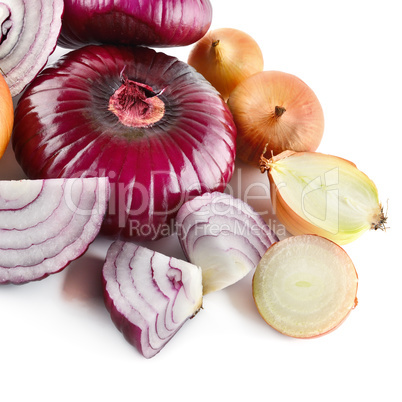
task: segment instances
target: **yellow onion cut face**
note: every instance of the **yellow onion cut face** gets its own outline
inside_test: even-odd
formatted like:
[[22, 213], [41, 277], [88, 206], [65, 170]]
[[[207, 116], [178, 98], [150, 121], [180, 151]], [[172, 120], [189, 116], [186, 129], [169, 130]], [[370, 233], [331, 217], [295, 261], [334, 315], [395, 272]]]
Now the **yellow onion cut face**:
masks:
[[271, 198], [274, 210], [279, 219], [290, 233], [294, 235], [303, 234], [316, 234], [331, 240], [341, 245], [352, 242], [370, 229], [384, 229], [386, 220], [379, 198], [377, 189], [373, 181], [362, 172], [351, 162], [342, 158], [315, 152], [300, 152], [286, 151], [268, 160], [261, 156], [261, 172], [268, 170], [271, 192]]
[[324, 116], [321, 104], [312, 89], [303, 81], [294, 75], [278, 71], [264, 71], [253, 75], [240, 83], [229, 96], [228, 105], [233, 115], [237, 131], [237, 156], [243, 161], [252, 165], [258, 165], [261, 154], [268, 143], [268, 153], [276, 155], [286, 150], [301, 151], [316, 151], [321, 141], [324, 130]]
[[291, 236], [272, 245], [262, 258], [256, 269], [253, 278], [253, 296], [258, 311], [264, 320], [272, 327], [283, 334], [298, 338], [312, 338], [327, 334], [337, 328], [343, 323], [357, 303], [358, 276], [353, 263], [348, 255], [341, 247], [325, 238], [313, 235]]
[[248, 34], [240, 30], [231, 28], [218, 28], [209, 32], [195, 44], [188, 57], [188, 64], [193, 67], [207, 79], [220, 93], [224, 100], [228, 99], [230, 94], [238, 84], [248, 77], [263, 70], [264, 62], [262, 52], [257, 42]]

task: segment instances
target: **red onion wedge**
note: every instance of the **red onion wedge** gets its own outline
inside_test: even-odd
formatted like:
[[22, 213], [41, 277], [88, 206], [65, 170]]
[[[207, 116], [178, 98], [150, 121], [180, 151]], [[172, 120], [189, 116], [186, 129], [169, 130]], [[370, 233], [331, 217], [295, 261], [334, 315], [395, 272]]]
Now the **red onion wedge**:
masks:
[[0, 0], [0, 65], [1, 71], [10, 89], [12, 96], [18, 95], [35, 77], [46, 64], [50, 55], [55, 50], [62, 23], [61, 19], [64, 7], [63, 0]]
[[174, 229], [174, 218], [180, 206], [185, 200], [208, 191], [223, 191], [234, 171], [236, 129], [229, 109], [212, 85], [187, 64], [175, 58], [148, 48], [119, 47], [110, 45], [97, 46], [93, 45], [71, 51], [52, 68], [45, 69], [24, 92], [17, 105], [12, 140], [17, 160], [29, 178], [73, 177], [82, 176], [108, 176], [112, 185], [108, 212], [103, 225], [103, 233], [113, 236], [119, 234], [127, 239], [152, 240], [170, 235]]
[[60, 46], [68, 48], [76, 48], [90, 44], [111, 44], [144, 45], [152, 47], [161, 47], [189, 45], [200, 39], [209, 29], [212, 19], [212, 7], [209, 0], [149, 0], [145, 1], [135, 0], [115, 0], [111, 1], [89, 0], [64, 0], [65, 6], [62, 29], [58, 42]]
[[123, 334], [129, 343], [136, 347], [144, 357], [151, 358], [157, 354], [175, 334], [188, 319], [193, 317], [202, 307], [202, 280], [200, 268], [185, 261], [169, 257], [133, 243], [117, 240], [110, 246], [103, 269], [103, 276], [105, 303], [115, 325]]
[[85, 178], [11, 181], [0, 181], [0, 283], [9, 283], [20, 284], [41, 279], [51, 274], [58, 272], [64, 268], [72, 261], [84, 253], [99, 231], [104, 216], [109, 195], [109, 187], [108, 178]]
[[202, 195], [184, 203], [178, 212], [176, 221], [179, 240], [185, 254], [190, 262], [202, 268], [204, 294], [222, 289], [238, 281], [255, 268], [271, 244], [278, 241], [276, 234], [271, 230], [262, 217], [243, 201], [225, 193], [213, 192]]

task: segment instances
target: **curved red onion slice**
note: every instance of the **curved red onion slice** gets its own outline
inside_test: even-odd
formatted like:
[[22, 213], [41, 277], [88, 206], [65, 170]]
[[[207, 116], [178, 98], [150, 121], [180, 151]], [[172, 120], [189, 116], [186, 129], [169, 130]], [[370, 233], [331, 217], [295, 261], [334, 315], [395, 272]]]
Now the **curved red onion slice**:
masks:
[[225, 193], [214, 192], [204, 194], [184, 203], [177, 214], [176, 221], [179, 240], [185, 254], [190, 262], [202, 268], [204, 294], [222, 289], [236, 282], [245, 276], [256, 267], [262, 257], [271, 244], [278, 241], [276, 234], [272, 231], [260, 215], [248, 204]]
[[144, 357], [149, 358], [157, 354], [175, 334], [187, 320], [195, 315], [202, 306], [202, 278], [200, 268], [185, 261], [169, 257], [133, 243], [118, 240], [111, 245], [108, 251], [103, 271], [105, 303], [117, 328], [122, 332], [129, 343], [136, 347]]
[[63, 269], [73, 260], [83, 254], [99, 232], [106, 210], [109, 194], [109, 182], [107, 177], [101, 178], [82, 178], [8, 181], [0, 181], [0, 283], [12, 283], [19, 284], [44, 278]]
[[10, 89], [12, 96], [19, 94], [35, 77], [46, 64], [49, 56], [55, 49], [61, 28], [61, 18], [64, 7], [63, 0], [0, 0], [0, 65], [1, 71]]

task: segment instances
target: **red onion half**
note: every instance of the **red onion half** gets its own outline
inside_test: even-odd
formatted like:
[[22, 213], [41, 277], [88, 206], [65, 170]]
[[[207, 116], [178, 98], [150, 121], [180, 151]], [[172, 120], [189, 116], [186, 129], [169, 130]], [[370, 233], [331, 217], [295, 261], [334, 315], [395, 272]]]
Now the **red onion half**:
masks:
[[111, 183], [111, 196], [103, 232], [112, 235], [120, 234], [130, 238], [153, 240], [171, 234], [174, 227], [173, 220], [181, 204], [190, 197], [196, 196], [208, 191], [223, 191], [232, 175], [234, 168], [236, 130], [230, 111], [215, 89], [191, 67], [175, 58], [147, 48], [104, 46], [85, 47], [71, 52], [61, 59], [55, 67], [44, 70], [25, 91], [16, 108], [14, 130], [12, 139], [16, 157], [29, 178], [93, 176], [108, 176]]
[[10, 89], [12, 96], [19, 94], [24, 88], [42, 69], [46, 65], [49, 55], [54, 51], [61, 28], [61, 18], [64, 6], [63, 0], [0, 0], [0, 65], [1, 71]]
[[117, 328], [122, 332], [129, 343], [136, 347], [143, 356], [147, 358], [155, 356], [177, 332], [186, 321], [197, 313], [202, 306], [202, 281], [200, 268], [188, 262], [168, 257], [162, 254], [129, 242], [116, 241], [109, 248], [103, 271], [103, 276], [105, 303]]
[[109, 193], [108, 178], [100, 178], [0, 181], [0, 283], [12, 283], [19, 284], [44, 278], [63, 269], [73, 260], [83, 254], [99, 232], [106, 209]]
[[255, 268], [269, 247], [279, 239], [259, 214], [247, 203], [228, 194], [215, 192], [196, 197], [182, 205], [178, 213], [176, 221], [179, 240], [185, 254], [190, 262], [202, 268], [204, 294], [222, 289], [237, 282]]
[[61, 34], [58, 42], [60, 46], [68, 48], [76, 48], [89, 44], [116, 44], [145, 45], [153, 47], [181, 46], [192, 44], [201, 38], [209, 29], [212, 19], [212, 7], [209, 0], [115, 0], [111, 1], [89, 0], [65, 0], [65, 9]]

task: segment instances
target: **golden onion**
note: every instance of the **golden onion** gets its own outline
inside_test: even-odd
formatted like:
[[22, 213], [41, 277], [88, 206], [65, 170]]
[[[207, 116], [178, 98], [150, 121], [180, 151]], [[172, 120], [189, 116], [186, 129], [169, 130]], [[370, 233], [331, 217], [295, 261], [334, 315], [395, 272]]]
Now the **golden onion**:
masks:
[[260, 167], [262, 172], [268, 171], [268, 176], [270, 183], [272, 204], [277, 217], [291, 234], [316, 234], [327, 238], [341, 245], [352, 242], [369, 229], [385, 229], [386, 217], [379, 199], [377, 189], [373, 181], [357, 168], [355, 164], [340, 157], [314, 152], [303, 152], [285, 151], [280, 154], [267, 159], [262, 155], [260, 161]]
[[227, 100], [230, 94], [238, 84], [248, 77], [263, 70], [264, 61], [262, 52], [256, 41], [249, 35], [241, 30], [230, 28], [218, 28], [209, 32], [195, 44], [188, 57], [188, 64], [193, 67], [207, 79], [220, 93], [224, 100]]
[[295, 75], [279, 71], [263, 71], [255, 74], [242, 81], [231, 93], [228, 101], [228, 105], [232, 113], [237, 130], [237, 157], [246, 163], [258, 166], [260, 156], [267, 142], [269, 151], [276, 155], [286, 150], [301, 152], [309, 152], [316, 151], [322, 139], [324, 130], [324, 115], [322, 107], [318, 98], [312, 89], [303, 81]]
[[14, 121], [14, 111], [12, 98], [9, 87], [6, 82], [1, 73], [0, 74], [0, 158], [2, 157], [6, 149], [10, 139], [13, 127]]

